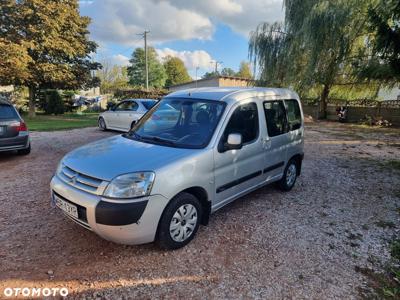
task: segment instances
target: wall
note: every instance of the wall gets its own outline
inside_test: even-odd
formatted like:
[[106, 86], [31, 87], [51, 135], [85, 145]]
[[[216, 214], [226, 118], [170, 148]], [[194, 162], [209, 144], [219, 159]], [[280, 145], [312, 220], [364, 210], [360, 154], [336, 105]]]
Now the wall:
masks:
[[169, 91], [172, 92], [182, 90], [199, 87], [219, 87], [219, 82], [218, 78], [209, 78], [211, 79], [206, 79], [198, 80], [197, 83], [197, 87], [196, 85], [196, 81], [193, 81], [188, 83], [175, 86], [169, 87]]
[[[382, 108], [374, 107], [356, 107], [348, 106], [348, 122], [357, 122], [364, 118], [366, 114], [367, 115], [377, 117], [379, 116], [393, 124], [393, 126], [400, 127], [400, 108], [392, 108], [380, 107]], [[317, 118], [317, 113], [318, 111], [317, 106], [303, 105], [303, 110], [305, 115], [309, 115], [313, 117], [313, 118]], [[336, 106], [328, 106], [328, 114], [327, 118], [331, 120], [337, 120], [336, 111]]]
[[246, 87], [251, 86], [254, 84], [248, 80], [237, 78], [220, 78], [219, 86], [222, 87]]
[[201, 79], [197, 81], [194, 81], [183, 84], [172, 86], [168, 88], [170, 92], [193, 88], [210, 87], [244, 87], [253, 86], [254, 82], [250, 80], [242, 78], [237, 77], [223, 76], [216, 77], [205, 79]]
[[13, 92], [14, 90], [14, 86], [12, 85], [8, 85], [10, 86], [0, 86], [0, 92]]

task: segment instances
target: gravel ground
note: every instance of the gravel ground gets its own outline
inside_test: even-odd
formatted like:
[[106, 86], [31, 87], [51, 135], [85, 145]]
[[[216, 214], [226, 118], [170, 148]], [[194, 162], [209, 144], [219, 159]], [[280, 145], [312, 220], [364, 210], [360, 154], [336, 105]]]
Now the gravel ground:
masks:
[[68, 287], [70, 298], [191, 298], [195, 299], [214, 298], [258, 298], [262, 299], [303, 298], [362, 298], [368, 288], [366, 279], [356, 268], [379, 268], [388, 258], [388, 240], [399, 234], [400, 172], [390, 166], [390, 160], [400, 159], [400, 130], [363, 130], [336, 123], [313, 123], [307, 125], [304, 168], [302, 175], [291, 192], [283, 193], [270, 186], [263, 188], [232, 203], [212, 216], [209, 226], [201, 227], [196, 238], [186, 248], [165, 253], [152, 244], [139, 246], [121, 246], [106, 241], [66, 219], [60, 212], [50, 208], [49, 195], [49, 182], [59, 160], [67, 152], [78, 146], [116, 133], [105, 133], [93, 128], [59, 132], [32, 132], [32, 154], [25, 157], [4, 154], [0, 155], [0, 294], [7, 287]]

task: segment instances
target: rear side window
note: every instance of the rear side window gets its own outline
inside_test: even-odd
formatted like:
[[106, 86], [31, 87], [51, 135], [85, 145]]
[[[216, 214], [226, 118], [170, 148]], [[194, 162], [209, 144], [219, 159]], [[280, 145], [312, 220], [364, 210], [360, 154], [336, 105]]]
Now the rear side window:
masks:
[[11, 119], [18, 118], [18, 116], [14, 108], [10, 105], [4, 104], [0, 104], [0, 119]]
[[287, 111], [287, 116], [288, 120], [289, 130], [295, 130], [300, 128], [301, 126], [301, 116], [300, 107], [298, 101], [294, 100], [285, 100], [286, 107]]
[[127, 101], [120, 103], [116, 108], [115, 110], [118, 111], [136, 111], [138, 107], [138, 104], [136, 102], [132, 101]]
[[154, 101], [143, 101], [142, 103], [144, 107], [148, 110], [149, 110], [158, 102]]
[[223, 142], [226, 142], [229, 134], [234, 133], [238, 133], [242, 135], [242, 143], [244, 144], [249, 143], [253, 141], [258, 137], [259, 129], [259, 122], [258, 118], [257, 105], [254, 103], [249, 103], [240, 106], [235, 110], [230, 119], [225, 129], [223, 138]]
[[266, 120], [268, 133], [269, 137], [277, 136], [283, 134], [287, 132], [287, 123], [285, 105], [284, 107], [283, 101], [269, 101], [264, 103], [264, 109]]

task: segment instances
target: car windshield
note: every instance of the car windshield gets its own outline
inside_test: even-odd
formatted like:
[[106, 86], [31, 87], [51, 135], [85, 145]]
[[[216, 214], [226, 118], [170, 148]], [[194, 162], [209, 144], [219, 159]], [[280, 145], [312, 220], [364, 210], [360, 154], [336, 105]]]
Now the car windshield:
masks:
[[149, 110], [158, 102], [154, 100], [150, 100], [148, 101], [142, 101], [143, 106], [148, 110]]
[[225, 108], [225, 103], [217, 101], [195, 99], [175, 98], [168, 98], [162, 100], [147, 113], [129, 133], [125, 135], [126, 137], [150, 143], [159, 144], [176, 147], [189, 148], [204, 148], [209, 142]]
[[0, 119], [13, 119], [18, 117], [16, 112], [14, 108], [10, 105], [4, 104], [0, 104]]

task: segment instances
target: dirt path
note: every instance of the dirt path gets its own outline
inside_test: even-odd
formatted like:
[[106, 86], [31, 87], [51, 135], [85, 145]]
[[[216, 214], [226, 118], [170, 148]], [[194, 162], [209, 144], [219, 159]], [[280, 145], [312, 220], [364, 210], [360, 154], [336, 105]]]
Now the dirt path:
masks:
[[185, 248], [171, 252], [160, 251], [152, 244], [140, 246], [121, 246], [106, 241], [66, 219], [60, 212], [50, 208], [49, 193], [49, 182], [61, 157], [77, 146], [114, 134], [101, 132], [93, 128], [59, 132], [32, 133], [33, 152], [27, 157], [0, 154], [0, 293], [7, 287], [68, 287], [70, 298], [171, 298], [184, 297], [197, 299], [212, 298], [358, 298], [366, 287], [366, 280], [356, 267], [374, 268], [388, 258], [387, 244], [390, 238], [399, 233], [400, 173], [389, 165], [400, 158], [400, 130], [366, 131], [338, 124], [323, 123], [307, 125], [305, 157], [303, 172], [294, 189], [288, 193], [281, 193], [273, 187], [266, 187], [240, 199], [217, 212], [211, 219], [209, 226], [201, 228], [195, 240]]

